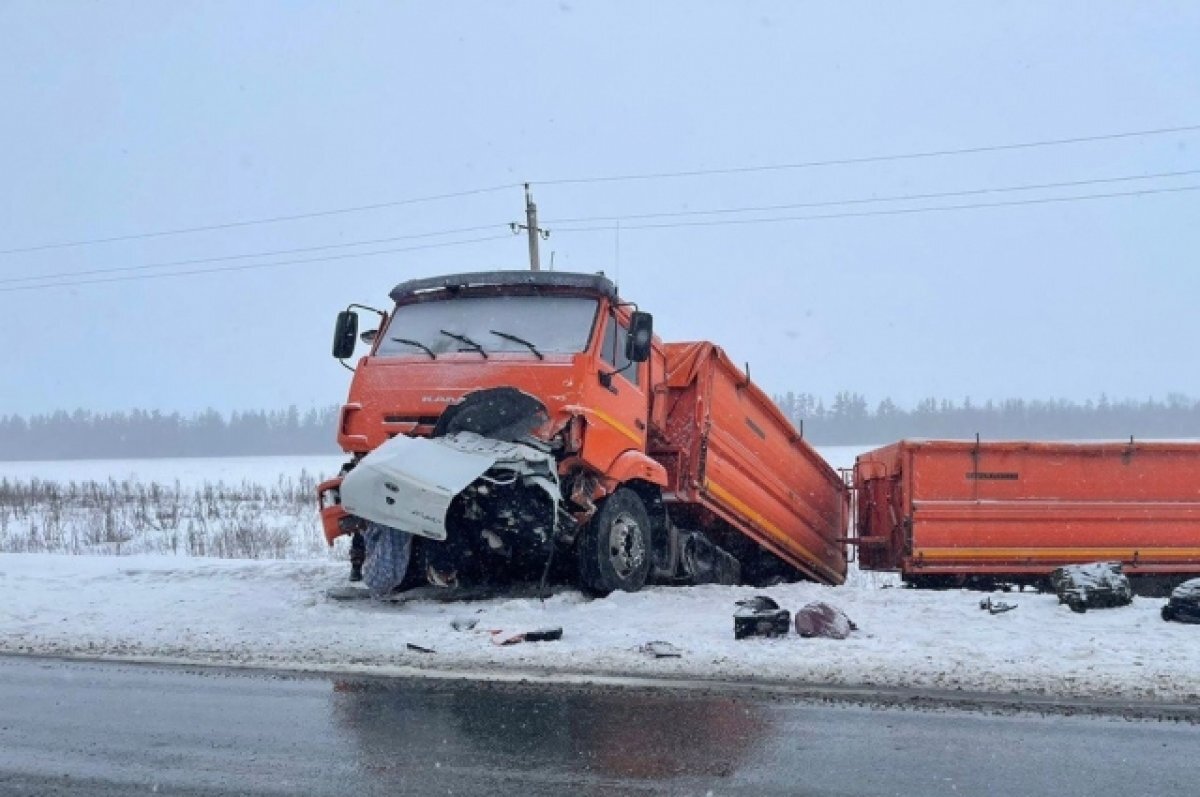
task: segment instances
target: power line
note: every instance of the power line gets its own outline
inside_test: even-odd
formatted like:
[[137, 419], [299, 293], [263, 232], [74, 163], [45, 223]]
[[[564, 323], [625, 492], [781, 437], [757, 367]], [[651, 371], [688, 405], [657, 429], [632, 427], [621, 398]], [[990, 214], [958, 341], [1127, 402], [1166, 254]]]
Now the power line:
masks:
[[[760, 219], [737, 219], [645, 224], [639, 225], [621, 225], [621, 229], [653, 229], [733, 225], [916, 214], [934, 212], [1059, 203], [1183, 192], [1200, 190], [1200, 185], [1061, 197], [1040, 198], [988, 203], [977, 203], [921, 208], [904, 208], [802, 216], [789, 216]], [[439, 248], [510, 239], [509, 235], [501, 235], [430, 244], [302, 259], [164, 273], [132, 275], [46, 284], [15, 286], [0, 288], [0, 293], [36, 290], [87, 285], [260, 269], [348, 259]], [[616, 225], [573, 228], [558, 228], [557, 232], [593, 232], [617, 229]]]
[[[926, 158], [1053, 146], [1196, 131], [1200, 125], [1184, 126], [1076, 137], [963, 148], [790, 163], [701, 170], [567, 178], [537, 181], [541, 185], [554, 185], [658, 179], [755, 172]], [[200, 232], [328, 216], [449, 199], [519, 188], [519, 182], [454, 192], [303, 213], [124, 235], [44, 244], [0, 250], [1, 255]]]
[[499, 240], [511, 240], [512, 235], [500, 235], [406, 247], [393, 248], [367, 252], [349, 253], [304, 259], [190, 270], [177, 272], [133, 275], [64, 282], [40, 285], [29, 285], [0, 288], [0, 293], [80, 286], [85, 285], [177, 277], [278, 267], [355, 258], [456, 246]]
[[518, 183], [471, 189], [455, 192], [311, 212], [173, 229], [89, 239], [50, 243], [0, 250], [0, 255], [4, 255], [98, 244], [170, 236], [189, 233], [219, 230], [352, 213], [391, 207], [395, 207], [496, 192], [522, 186]]
[[1033, 190], [1038, 190], [1176, 177], [1200, 174], [1200, 169], [1058, 182], [927, 193], [811, 202], [750, 206], [704, 210], [695, 210], [554, 219], [545, 222], [549, 224], [566, 224], [602, 221], [625, 221], [642, 219], [698, 216], [805, 208], [827, 207], [900, 201], [908, 201]]
[[761, 172], [919, 159], [1047, 147], [1177, 133], [1200, 131], [1200, 125], [1185, 126], [1056, 139], [950, 149], [787, 163], [663, 172], [635, 173], [612, 176], [594, 176], [533, 181], [535, 185], [545, 186], [680, 178]]
[[[1055, 146], [1197, 131], [1200, 125], [1184, 126], [973, 147], [787, 163], [710, 169], [561, 178], [536, 181], [543, 186], [678, 178], [759, 172], [930, 158]], [[458, 198], [520, 188], [522, 183], [510, 183], [439, 194], [316, 211], [105, 237], [46, 243], [0, 250], [0, 255], [15, 254], [228, 229], [323, 217]]]
[[[646, 224], [621, 224], [624, 220], [665, 216], [742, 212], [793, 207], [813, 207], [922, 198], [1108, 182], [1200, 173], [1200, 169], [1160, 174], [1107, 178], [1030, 186], [1018, 186], [936, 194], [859, 199], [792, 205], [768, 206], [613, 217], [594, 217], [594, 220], [617, 221], [615, 225], [556, 228], [561, 233], [601, 231], [620, 229], [654, 229], [734, 225], [898, 215], [1083, 201], [1200, 190], [1200, 185], [1061, 197], [1039, 198], [999, 202], [965, 204], [920, 208], [903, 208], [830, 214]], [[497, 224], [461, 228], [365, 241], [206, 258], [25, 277], [0, 279], [0, 283], [40, 282], [68, 277], [145, 270], [258, 257], [265, 257], [483, 230], [503, 226]], [[364, 257], [506, 239], [506, 235], [500, 235], [411, 247], [403, 247], [314, 258], [157, 274], [128, 275], [123, 277], [51, 283], [0, 288], [0, 293], [27, 290], [245, 270]], [[588, 221], [593, 219], [575, 219], [562, 221]]]
[[501, 229], [507, 225], [499, 224], [475, 226], [366, 240], [280, 250], [161, 262], [141, 265], [91, 269], [32, 276], [1, 278], [0, 284], [40, 281], [63, 278], [130, 271], [139, 271], [242, 259], [275, 256], [385, 243], [494, 229]]
[[[734, 219], [642, 224], [620, 224], [621, 231], [634, 230], [735, 225], [850, 218], [917, 214], [924, 213], [1071, 202], [1194, 191], [1200, 190], [1200, 185], [1187, 186], [1062, 197], [1040, 198], [984, 203], [975, 203], [919, 208], [902, 208], [871, 211], [859, 211], [831, 214], [788, 216], [753, 219]], [[606, 231], [617, 229], [615, 225], [584, 227], [556, 227], [555, 233]]]

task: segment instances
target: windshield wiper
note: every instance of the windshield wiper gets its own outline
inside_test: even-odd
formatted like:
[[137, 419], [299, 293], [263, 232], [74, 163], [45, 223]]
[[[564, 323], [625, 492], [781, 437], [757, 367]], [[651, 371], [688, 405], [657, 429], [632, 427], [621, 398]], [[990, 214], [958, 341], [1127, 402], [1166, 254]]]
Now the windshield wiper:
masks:
[[406, 338], [392, 337], [391, 340], [400, 343], [419, 348], [429, 355], [430, 359], [436, 359], [436, 355], [431, 348], [418, 341]]
[[442, 329], [438, 331], [442, 334], [457, 340], [461, 342], [473, 350], [481, 354], [483, 358], [487, 359], [488, 355], [482, 346], [467, 336], [458, 334]]
[[515, 335], [495, 330], [489, 330], [490, 334], [498, 336], [511, 341], [519, 343], [527, 347], [541, 360], [545, 359], [544, 355], [538, 350], [534, 344], [527, 340]]

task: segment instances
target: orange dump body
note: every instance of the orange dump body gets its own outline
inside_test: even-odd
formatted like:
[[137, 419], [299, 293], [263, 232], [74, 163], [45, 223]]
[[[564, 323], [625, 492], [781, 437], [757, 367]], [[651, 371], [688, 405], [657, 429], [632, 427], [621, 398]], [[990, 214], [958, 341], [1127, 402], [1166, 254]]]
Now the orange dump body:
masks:
[[665, 405], [665, 422], [652, 428], [649, 454], [666, 468], [669, 483], [664, 495], [673, 519], [682, 526], [713, 531], [728, 527], [750, 538], [812, 578], [837, 585], [845, 580], [846, 560], [842, 543], [849, 517], [848, 491], [839, 476], [801, 437], [768, 397], [714, 344], [701, 342], [665, 344], [667, 379], [665, 389], [655, 400]]
[[1200, 444], [1166, 442], [1104, 443], [904, 441], [858, 456], [854, 476], [857, 498], [856, 526], [862, 567], [874, 570], [898, 570], [906, 577], [968, 575], [1039, 577], [1064, 564], [1097, 561], [1122, 561], [1130, 574], [1200, 573], [1200, 479]]

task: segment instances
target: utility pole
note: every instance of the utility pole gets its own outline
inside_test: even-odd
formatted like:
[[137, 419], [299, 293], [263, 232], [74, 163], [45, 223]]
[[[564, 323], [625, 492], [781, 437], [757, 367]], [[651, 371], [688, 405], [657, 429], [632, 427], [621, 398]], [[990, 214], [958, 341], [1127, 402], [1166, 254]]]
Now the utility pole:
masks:
[[509, 225], [515, 235], [522, 229], [527, 231], [528, 239], [530, 266], [531, 271], [540, 271], [539, 238], [548, 239], [550, 232], [538, 227], [536, 205], [533, 201], [530, 186], [527, 182], [524, 186], [525, 190], [526, 212], [526, 221], [524, 225], [514, 222]]

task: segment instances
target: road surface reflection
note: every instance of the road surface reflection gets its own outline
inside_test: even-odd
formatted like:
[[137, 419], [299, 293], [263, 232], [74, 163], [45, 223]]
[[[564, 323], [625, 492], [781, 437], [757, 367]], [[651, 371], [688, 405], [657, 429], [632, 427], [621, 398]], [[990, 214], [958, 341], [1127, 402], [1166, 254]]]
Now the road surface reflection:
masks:
[[660, 696], [649, 690], [606, 691], [593, 688], [548, 692], [529, 685], [482, 684], [468, 688], [455, 684], [345, 680], [333, 684], [334, 720], [351, 744], [346, 755], [357, 757], [363, 771], [407, 785], [429, 766], [451, 769], [492, 769], [498, 773], [557, 772], [565, 776], [584, 773], [603, 782], [615, 780], [660, 781], [686, 777], [723, 778], [733, 775], [770, 732], [762, 705], [724, 696]]

